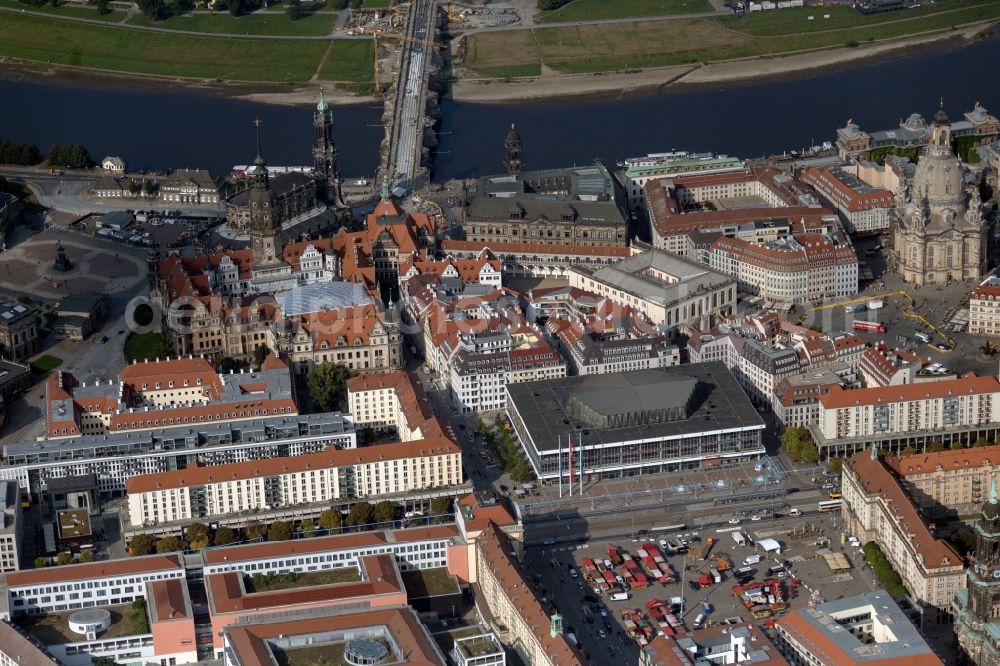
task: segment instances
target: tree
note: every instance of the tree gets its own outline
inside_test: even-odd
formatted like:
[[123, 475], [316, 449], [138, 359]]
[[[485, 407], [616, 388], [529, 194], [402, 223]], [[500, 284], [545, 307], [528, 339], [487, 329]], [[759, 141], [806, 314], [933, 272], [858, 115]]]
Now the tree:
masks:
[[138, 7], [147, 17], [153, 20], [158, 20], [162, 18], [164, 7], [163, 0], [137, 0]]
[[530, 481], [534, 478], [530, 466], [519, 455], [512, 465], [509, 474], [512, 480], [517, 483], [524, 483]]
[[147, 179], [143, 181], [142, 188], [144, 195], [148, 197], [152, 197], [158, 188], [157, 184], [153, 181]]
[[309, 538], [315, 536], [316, 526], [315, 521], [311, 518], [305, 518], [300, 523], [300, 527], [302, 534], [303, 538]]
[[185, 535], [190, 548], [196, 550], [206, 548], [210, 542], [210, 531], [207, 525], [196, 522], [188, 526], [185, 531]]
[[911, 446], [907, 446], [900, 452], [900, 456], [911, 456], [916, 454], [918, 452]]
[[111, 10], [109, 6], [108, 0], [97, 0], [97, 10], [100, 15], [105, 15], [110, 14]]
[[244, 0], [228, 0], [228, 7], [229, 11], [232, 16], [237, 17], [241, 15], [243, 11], [244, 5]]
[[347, 394], [346, 387], [347, 380], [357, 374], [346, 366], [330, 362], [324, 362], [317, 366], [312, 372], [307, 375], [307, 386], [311, 396], [314, 407], [322, 411], [345, 411]]
[[370, 427], [365, 427], [361, 432], [359, 436], [359, 445], [363, 446], [375, 443], [377, 435], [374, 429]]
[[375, 523], [384, 523], [393, 521], [397, 519], [397, 506], [388, 500], [384, 500], [377, 503], [372, 510], [371, 517], [371, 521]]
[[97, 658], [93, 659], [92, 664], [94, 666], [117, 666], [117, 662], [111, 657], [102, 656]]
[[47, 154], [46, 159], [49, 165], [63, 165], [62, 148], [60, 144], [53, 144], [50, 148]]
[[431, 500], [430, 507], [431, 513], [435, 515], [443, 515], [451, 513], [451, 497], [438, 497]]
[[49, 564], [44, 556], [39, 556], [34, 559], [34, 568], [38, 569], [44, 568]]
[[146, 634], [150, 632], [148, 618], [146, 612], [146, 604], [144, 598], [138, 598], [132, 601], [128, 616], [134, 633], [137, 634]]
[[929, 452], [940, 452], [945, 450], [944, 444], [940, 441], [936, 441], [928, 445], [926, 451]]
[[128, 186], [129, 192], [132, 196], [136, 196], [140, 191], [140, 187], [138, 183], [134, 179], [129, 181], [129, 185]]
[[982, 352], [985, 356], [992, 357], [1000, 353], [1000, 345], [993, 345], [988, 339], [981, 348]]
[[245, 530], [247, 538], [251, 540], [259, 538], [267, 534], [267, 527], [262, 524], [257, 522], [254, 522], [246, 525]]
[[831, 457], [827, 462], [827, 470], [833, 474], [838, 474], [842, 473], [843, 467], [843, 458], [839, 457]]
[[347, 518], [347, 524], [354, 526], [360, 526], [368, 524], [371, 520], [373, 511], [372, 505], [366, 502], [356, 502], [351, 508]]
[[161, 539], [156, 543], [156, 551], [158, 554], [171, 553], [184, 550], [185, 546], [184, 542], [179, 536], [168, 536]]
[[276, 521], [270, 524], [267, 534], [269, 541], [285, 541], [291, 539], [294, 531], [293, 524], [289, 521]]
[[977, 448], [991, 446], [991, 442], [985, 437], [979, 437], [975, 442], [973, 446]]
[[341, 515], [339, 512], [332, 509], [328, 509], [321, 512], [318, 519], [320, 527], [327, 529], [334, 530], [338, 529], [341, 525]]
[[238, 532], [230, 527], [222, 526], [217, 529], [214, 538], [214, 544], [217, 546], [222, 546], [236, 542], [239, 538]]
[[259, 344], [254, 351], [254, 367], [261, 368], [265, 360], [272, 351], [264, 344]]
[[956, 439], [951, 442], [950, 447], [951, 450], [957, 450], [965, 448], [964, 443], [960, 439]]
[[81, 169], [90, 167], [92, 164], [92, 160], [88, 150], [82, 144], [71, 144], [62, 151], [63, 164], [67, 167]]
[[290, 0], [287, 10], [287, 15], [290, 20], [296, 21], [302, 18], [303, 14], [300, 2], [300, 0]]
[[90, 563], [94, 561], [94, 555], [92, 551], [88, 550], [80, 553], [79, 558], [80, 563]]
[[220, 369], [220, 372], [226, 374], [238, 371], [242, 364], [230, 357], [223, 357], [217, 361]]
[[129, 551], [131, 555], [138, 556], [147, 555], [153, 553], [156, 548], [157, 542], [156, 538], [147, 534], [140, 534], [133, 537], [129, 543]]
[[73, 558], [72, 553], [63, 551], [65, 552], [59, 552], [56, 558], [56, 563], [61, 566], [70, 564]]

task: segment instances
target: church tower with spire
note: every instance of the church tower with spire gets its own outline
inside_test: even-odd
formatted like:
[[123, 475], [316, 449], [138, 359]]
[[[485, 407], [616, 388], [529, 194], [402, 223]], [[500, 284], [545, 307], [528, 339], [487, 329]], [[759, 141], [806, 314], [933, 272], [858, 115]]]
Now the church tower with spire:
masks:
[[249, 195], [250, 217], [250, 232], [255, 271], [267, 266], [271, 266], [280, 263], [279, 251], [277, 238], [279, 229], [275, 225], [276, 216], [273, 193], [270, 188], [269, 175], [262, 153], [260, 128], [261, 124], [260, 119], [255, 119], [257, 133], [257, 154], [254, 164], [252, 189]]
[[971, 565], [966, 572], [966, 588], [956, 590], [952, 608], [955, 616], [955, 633], [966, 663], [982, 666], [1000, 666], [1000, 499], [998, 495], [997, 480], [994, 475], [988, 499], [975, 526], [976, 546], [971, 558]]
[[523, 173], [523, 150], [521, 137], [517, 131], [515, 124], [512, 123], [504, 142], [505, 152], [505, 167], [509, 175], [520, 177]]
[[340, 208], [344, 207], [340, 189], [340, 176], [337, 164], [337, 152], [332, 131], [333, 122], [332, 111], [326, 101], [321, 87], [319, 100], [313, 115], [314, 141], [312, 150], [314, 161], [314, 173], [319, 197], [331, 205]]

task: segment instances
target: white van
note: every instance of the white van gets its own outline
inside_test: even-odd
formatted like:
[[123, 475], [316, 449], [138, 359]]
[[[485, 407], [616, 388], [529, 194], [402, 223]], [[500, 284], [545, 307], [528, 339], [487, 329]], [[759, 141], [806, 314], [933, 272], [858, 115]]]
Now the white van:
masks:
[[930, 342], [930, 338], [927, 334], [920, 332], [914, 333], [914, 337], [917, 341], [925, 344]]
[[802, 514], [801, 510], [797, 509], [798, 508], [794, 508], [789, 511], [789, 515], [794, 517], [799, 516], [803, 515]]
[[706, 617], [706, 613], [699, 613], [695, 619], [694, 623], [693, 628], [698, 629], [702, 627], [705, 621]]
[[762, 557], [758, 554], [754, 554], [749, 556], [744, 559], [743, 564], [744, 567], [760, 563]]
[[630, 599], [630, 594], [626, 592], [620, 592], [611, 595], [610, 598], [613, 601], [622, 601]]

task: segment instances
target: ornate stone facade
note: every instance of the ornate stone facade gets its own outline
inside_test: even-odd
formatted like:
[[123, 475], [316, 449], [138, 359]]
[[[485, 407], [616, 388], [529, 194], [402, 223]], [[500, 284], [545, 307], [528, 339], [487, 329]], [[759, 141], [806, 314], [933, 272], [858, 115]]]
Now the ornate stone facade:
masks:
[[966, 570], [967, 581], [966, 588], [957, 590], [952, 608], [955, 618], [955, 632], [961, 654], [959, 663], [972, 664], [979, 666], [1000, 666], [1000, 588], [1000, 500], [997, 493], [997, 483], [994, 477], [989, 499], [983, 506], [981, 515], [975, 527], [976, 546], [972, 556], [972, 565]]
[[898, 209], [898, 219], [894, 234], [893, 262], [896, 270], [906, 282], [918, 285], [981, 278], [986, 266], [986, 231], [976, 182], [966, 177], [967, 172], [952, 150], [951, 123], [942, 109], [935, 115], [930, 143], [919, 160], [913, 180], [907, 184], [902, 205]]

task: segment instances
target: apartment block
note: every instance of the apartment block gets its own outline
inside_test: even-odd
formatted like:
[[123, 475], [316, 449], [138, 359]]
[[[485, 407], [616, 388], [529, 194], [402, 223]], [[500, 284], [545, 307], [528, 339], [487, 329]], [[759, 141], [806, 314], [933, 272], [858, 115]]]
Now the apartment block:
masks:
[[401, 371], [357, 376], [348, 380], [347, 385], [349, 409], [356, 427], [393, 428], [402, 442], [426, 438], [442, 431], [441, 425], [434, 416], [433, 410], [421, 384], [412, 374]]
[[485, 241], [444, 239], [440, 244], [441, 250], [451, 257], [459, 259], [482, 259], [494, 258], [500, 261], [503, 276], [510, 278], [566, 278], [570, 266], [581, 264], [597, 267], [617, 262], [631, 255], [629, 248], [616, 246], [593, 246], [581, 244], [532, 242], [526, 243], [502, 241]]
[[596, 316], [583, 319], [550, 319], [546, 325], [546, 333], [555, 341], [560, 352], [567, 362], [569, 375], [581, 375], [602, 374], [671, 366], [680, 364], [680, 353], [678, 347], [670, 343], [663, 333], [627, 309], [618, 318], [611, 314], [606, 318]]
[[995, 377], [979, 377], [970, 373], [956, 379], [906, 385], [846, 390], [835, 386], [820, 398], [821, 412], [819, 421], [812, 430], [821, 455], [851, 455], [865, 448], [874, 441], [896, 452], [909, 444], [919, 449], [937, 440], [947, 445], [954, 441], [974, 441], [980, 437], [991, 438], [1000, 426], [1000, 384]]
[[925, 605], [925, 618], [937, 622], [949, 622], [949, 608], [956, 588], [965, 586], [964, 560], [949, 541], [935, 537], [892, 467], [875, 455], [874, 450], [858, 452], [845, 463], [842, 484], [844, 524], [848, 531], [865, 543], [873, 541], [878, 544], [915, 599]]
[[850, 233], [869, 233], [889, 228], [892, 212], [896, 207], [895, 195], [888, 190], [867, 185], [847, 168], [836, 167], [822, 168], [811, 167], [802, 176], [802, 180], [810, 185], [839, 212], [846, 229]]
[[24, 529], [24, 522], [19, 488], [17, 482], [12, 480], [0, 480], [0, 519], [2, 523], [0, 527], [0, 572], [16, 571], [21, 568], [21, 558], [20, 554]]
[[401, 496], [433, 488], [444, 492], [463, 483], [460, 447], [446, 437], [339, 450], [332, 449], [296, 456], [209, 466], [194, 466], [186, 469], [131, 477], [126, 484], [131, 525], [151, 525], [217, 517], [301, 505], [381, 497]]
[[634, 211], [642, 210], [645, 204], [645, 186], [648, 181], [685, 176], [703, 175], [739, 171], [744, 170], [744, 162], [738, 158], [725, 155], [715, 155], [708, 153], [671, 152], [650, 154], [643, 157], [627, 158], [620, 174], [626, 187], [630, 209]]
[[996, 336], [1000, 335], [1000, 278], [990, 276], [969, 294], [969, 317], [968, 330], [970, 334], [979, 335]]
[[930, 520], [974, 515], [988, 499], [992, 480], [1000, 471], [1000, 446], [978, 447], [902, 456], [888, 456], [884, 460], [904, 488], [921, 515]]

